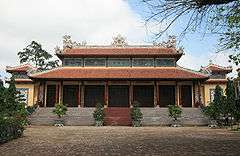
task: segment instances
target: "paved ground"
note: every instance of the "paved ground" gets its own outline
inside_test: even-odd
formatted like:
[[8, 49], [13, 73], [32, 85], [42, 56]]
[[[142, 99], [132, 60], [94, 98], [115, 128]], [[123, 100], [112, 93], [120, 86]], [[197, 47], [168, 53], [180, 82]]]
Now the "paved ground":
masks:
[[182, 155], [240, 155], [240, 132], [232, 132], [222, 129], [210, 129], [206, 127], [189, 127], [181, 128], [159, 127], [142, 127], [140, 128], [124, 127], [64, 127], [60, 128], [56, 127], [47, 127], [33, 126], [25, 131], [24, 137], [14, 140], [0, 146], [0, 155], [18, 156], [25, 155], [35, 156], [42, 155], [100, 155]]

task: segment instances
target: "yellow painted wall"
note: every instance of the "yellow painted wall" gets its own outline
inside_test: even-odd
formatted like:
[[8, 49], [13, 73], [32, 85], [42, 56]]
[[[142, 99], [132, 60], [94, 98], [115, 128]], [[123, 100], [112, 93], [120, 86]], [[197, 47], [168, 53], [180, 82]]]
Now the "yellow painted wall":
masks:
[[28, 88], [29, 89], [28, 96], [28, 106], [33, 106], [34, 102], [34, 84], [16, 84], [16, 88]]
[[206, 106], [209, 105], [210, 101], [210, 89], [216, 89], [214, 88], [218, 85], [223, 89], [225, 95], [226, 84], [208, 84], [204, 84], [204, 96], [205, 94], [204, 101]]

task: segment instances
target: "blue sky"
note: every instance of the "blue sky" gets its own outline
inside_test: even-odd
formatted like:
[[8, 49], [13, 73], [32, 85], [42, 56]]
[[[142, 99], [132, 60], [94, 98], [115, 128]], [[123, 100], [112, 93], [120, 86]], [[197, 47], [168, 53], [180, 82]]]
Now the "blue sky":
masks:
[[[19, 65], [19, 60], [16, 53], [21, 50], [34, 40], [42, 44], [43, 48], [54, 55], [54, 47], [57, 45], [61, 47], [62, 45], [62, 36], [67, 35], [65, 34], [71, 35], [73, 40], [80, 42], [84, 40], [89, 44], [105, 44], [109, 45], [112, 41], [112, 37], [121, 34], [126, 37], [129, 44], [150, 44], [153, 40], [151, 31], [157, 30], [150, 25], [147, 30], [144, 24], [144, 19], [147, 10], [139, 2], [139, 0], [87, 0], [43, 0], [39, 1], [25, 0], [10, 0], [6, 1], [0, 0], [0, 23], [1, 27], [0, 32], [0, 71], [1, 77], [5, 77], [5, 67]], [[228, 63], [227, 53], [216, 54], [217, 46], [217, 38], [210, 35], [203, 38], [201, 34], [195, 33], [185, 37], [179, 45], [185, 47], [185, 55], [179, 60], [178, 64], [188, 68], [198, 70], [201, 65], [207, 65], [210, 58], [215, 63], [226, 66], [227, 65], [232, 65]], [[185, 22], [184, 18], [173, 26], [166, 35], [177, 35], [181, 26]], [[165, 40], [166, 36], [158, 40], [160, 41]]]

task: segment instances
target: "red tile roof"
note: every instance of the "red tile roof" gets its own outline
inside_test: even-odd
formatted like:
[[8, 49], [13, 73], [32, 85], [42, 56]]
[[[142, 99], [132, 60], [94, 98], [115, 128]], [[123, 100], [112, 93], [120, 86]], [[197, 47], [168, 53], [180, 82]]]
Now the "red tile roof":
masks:
[[14, 66], [16, 67], [11, 67], [7, 66], [6, 69], [6, 71], [11, 73], [12, 72], [27, 72], [27, 70], [32, 69], [36, 69], [36, 68], [29, 64], [22, 64], [24, 65]]
[[208, 66], [204, 67], [201, 68], [204, 69], [214, 72], [225, 72], [230, 73], [232, 71], [232, 67], [225, 67], [214, 64], [209, 64]]
[[228, 80], [226, 79], [207, 79], [209, 80], [205, 81], [205, 83], [210, 84], [226, 84]]
[[50, 79], [207, 79], [208, 77], [209, 76], [198, 72], [191, 71], [180, 67], [133, 67], [135, 68], [127, 67], [60, 67], [51, 70], [34, 74], [30, 75], [30, 78], [45, 79], [43, 78]]
[[182, 55], [182, 53], [178, 53], [176, 50], [176, 49], [171, 48], [153, 47], [82, 47], [84, 48], [66, 49], [65, 49], [63, 53], [58, 53], [56, 54], [60, 57], [65, 56], [69, 57], [74, 56], [102, 57], [108, 56], [111, 57], [122, 57], [137, 56], [141, 57], [142, 56], [147, 57], [147, 56], [151, 57], [155, 56], [153, 57], [175, 57], [179, 59]]

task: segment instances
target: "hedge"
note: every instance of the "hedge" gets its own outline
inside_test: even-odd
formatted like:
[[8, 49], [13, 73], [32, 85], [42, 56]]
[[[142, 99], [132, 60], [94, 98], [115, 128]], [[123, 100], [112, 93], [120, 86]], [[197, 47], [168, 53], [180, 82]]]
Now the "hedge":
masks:
[[10, 140], [15, 139], [22, 136], [24, 128], [23, 123], [22, 125], [21, 119], [20, 119], [16, 117], [6, 117], [0, 116], [0, 144], [4, 143]]

